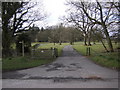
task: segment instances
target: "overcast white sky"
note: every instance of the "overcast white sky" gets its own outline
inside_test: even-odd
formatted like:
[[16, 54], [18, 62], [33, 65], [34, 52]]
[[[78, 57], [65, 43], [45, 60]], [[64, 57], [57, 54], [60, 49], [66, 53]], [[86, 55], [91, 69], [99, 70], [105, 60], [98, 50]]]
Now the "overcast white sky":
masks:
[[61, 22], [59, 18], [60, 17], [66, 14], [65, 12], [67, 8], [67, 6], [65, 4], [66, 0], [42, 0], [44, 8], [44, 11], [46, 11], [48, 15], [48, 17], [43, 21], [39, 21], [35, 23], [37, 26], [41, 27], [41, 26], [45, 27], [46, 26], [50, 26], [55, 25]]
[[[45, 21], [39, 21], [34, 23], [39, 27], [43, 27], [55, 25], [62, 22], [61, 21], [59, 18], [60, 17], [66, 14], [67, 14], [66, 11], [68, 7], [68, 6], [65, 5], [66, 1], [69, 1], [67, 0], [32, 0], [34, 1], [38, 1], [36, 2], [42, 1], [44, 7], [44, 11], [47, 12], [48, 16], [47, 19], [43, 20]], [[88, 2], [93, 2], [96, 0], [83, 0], [87, 2], [90, 1]], [[108, 0], [97, 0], [102, 2], [106, 1], [110, 1]], [[40, 5], [36, 6], [38, 7], [42, 6]], [[113, 1], [117, 1], [119, 0], [115, 0]]]

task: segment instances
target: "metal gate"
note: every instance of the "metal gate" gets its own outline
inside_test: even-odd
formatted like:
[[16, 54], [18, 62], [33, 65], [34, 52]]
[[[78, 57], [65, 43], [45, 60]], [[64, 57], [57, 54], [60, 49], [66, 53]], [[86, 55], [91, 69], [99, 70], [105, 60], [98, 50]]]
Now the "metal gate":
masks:
[[50, 59], [58, 57], [58, 49], [56, 48], [52, 48], [50, 49], [32, 49], [31, 54], [32, 58], [39, 59]]

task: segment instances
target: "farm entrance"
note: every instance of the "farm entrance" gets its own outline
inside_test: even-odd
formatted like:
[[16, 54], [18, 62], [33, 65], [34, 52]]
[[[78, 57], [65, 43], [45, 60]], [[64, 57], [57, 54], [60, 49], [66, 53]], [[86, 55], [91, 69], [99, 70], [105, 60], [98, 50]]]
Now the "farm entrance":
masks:
[[32, 58], [39, 59], [50, 59], [58, 57], [58, 49], [56, 48], [52, 48], [48, 49], [32, 49], [31, 55], [32, 53]]

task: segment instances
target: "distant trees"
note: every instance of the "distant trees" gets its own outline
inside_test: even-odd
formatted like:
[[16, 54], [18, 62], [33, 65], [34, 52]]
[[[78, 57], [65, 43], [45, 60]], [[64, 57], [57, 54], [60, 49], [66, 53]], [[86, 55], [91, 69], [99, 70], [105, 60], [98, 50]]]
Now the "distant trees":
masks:
[[[90, 2], [74, 1], [68, 1], [67, 5], [69, 5], [73, 8], [68, 11], [72, 13], [68, 14], [71, 16], [66, 17], [66, 19], [67, 21], [76, 25], [83, 31], [84, 35], [85, 40], [86, 42], [86, 38], [85, 37], [87, 37], [89, 41], [91, 34], [90, 36], [92, 29], [93, 27], [94, 29], [94, 26], [98, 25], [98, 26], [100, 25], [102, 27], [101, 30], [104, 34], [107, 41], [107, 43], [109, 47], [109, 51], [112, 52], [114, 51], [113, 48], [109, 32], [111, 30], [107, 29], [110, 28], [108, 27], [114, 24], [112, 23], [118, 23], [118, 16], [115, 15], [118, 15], [119, 8], [118, 6], [118, 2], [114, 3], [115, 2], [100, 2], [97, 0], [95, 1], [97, 2]], [[86, 36], [86, 27], [87, 29], [87, 33], [88, 33]], [[90, 44], [90, 42], [87, 43]], [[85, 44], [86, 46], [86, 43]]]
[[58, 24], [60, 25], [53, 26], [48, 29], [51, 30], [51, 34], [50, 32], [51, 35], [49, 37], [50, 41], [53, 42], [55, 43], [53, 44], [58, 43], [61, 45], [63, 41], [63, 36], [64, 36], [63, 32], [65, 28], [62, 24]]
[[[84, 45], [91, 45], [90, 42], [91, 34], [91, 30], [94, 25], [95, 24], [91, 24], [91, 22], [89, 20], [81, 10], [80, 11], [76, 10], [77, 11], [73, 10], [75, 11], [69, 10], [70, 14], [69, 12], [69, 16], [66, 17], [66, 21], [70, 23], [74, 24], [75, 27], [79, 29], [82, 34], [82, 35], [84, 38]], [[87, 42], [88, 40], [88, 44]]]
[[33, 26], [28, 29], [26, 33], [28, 33], [31, 39], [31, 42], [37, 42], [38, 40], [37, 41], [37, 36], [40, 31], [39, 27], [38, 27], [33, 24]]
[[84, 40], [83, 39], [82, 35], [81, 37], [81, 32], [77, 29], [73, 27], [66, 27], [61, 24], [58, 24], [60, 25], [52, 26], [47, 28], [42, 30], [42, 29], [38, 32], [37, 36], [37, 40], [40, 42], [53, 42], [55, 46], [55, 43], [59, 43], [60, 45], [65, 42], [70, 42], [68, 43], [72, 44], [76, 41]]
[[37, 34], [37, 38], [38, 42], [48, 42], [49, 41], [50, 31], [51, 30], [44, 29], [43, 26]]
[[75, 43], [73, 42], [82, 41], [83, 41], [83, 37], [81, 32], [77, 29], [74, 27], [66, 27], [66, 28], [64, 32], [64, 39], [72, 45]]

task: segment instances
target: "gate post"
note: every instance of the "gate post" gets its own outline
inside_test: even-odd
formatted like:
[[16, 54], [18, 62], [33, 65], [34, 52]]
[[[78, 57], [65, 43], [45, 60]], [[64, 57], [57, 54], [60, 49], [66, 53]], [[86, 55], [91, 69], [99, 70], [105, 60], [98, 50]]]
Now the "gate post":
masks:
[[89, 57], [91, 52], [90, 48], [89, 46]]
[[59, 49], [55, 48], [55, 56], [58, 57], [58, 50]]
[[86, 50], [86, 56], [90, 56], [91, 55], [91, 51], [90, 47], [87, 47]]
[[31, 55], [33, 59], [34, 57], [34, 53], [35, 49], [31, 49]]
[[88, 54], [88, 46], [86, 49], [86, 57]]
[[58, 57], [58, 52], [57, 48], [51, 48], [52, 52], [53, 59], [54, 57]]

